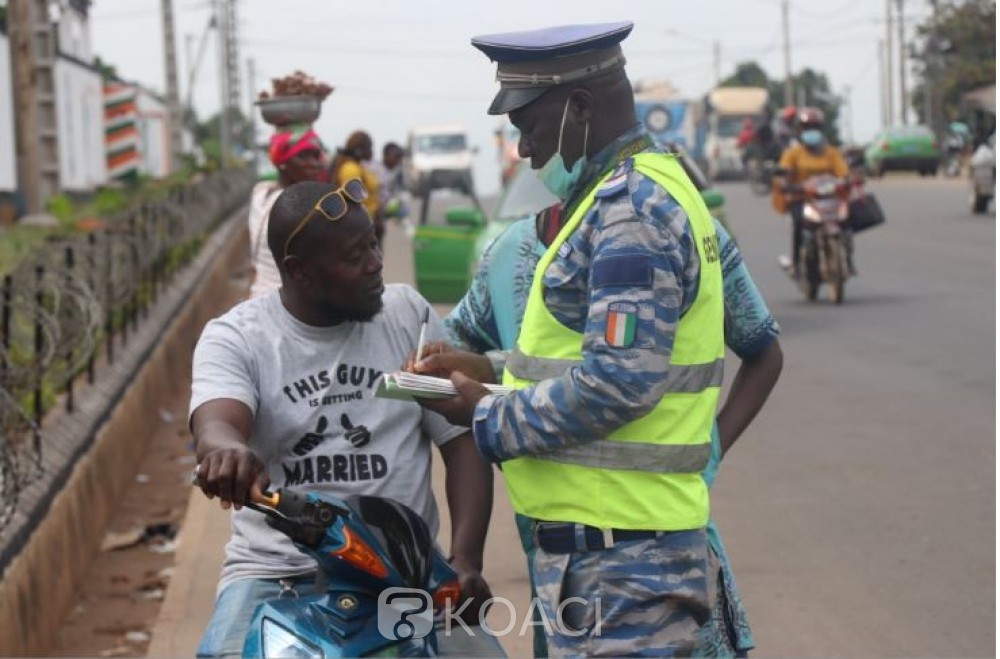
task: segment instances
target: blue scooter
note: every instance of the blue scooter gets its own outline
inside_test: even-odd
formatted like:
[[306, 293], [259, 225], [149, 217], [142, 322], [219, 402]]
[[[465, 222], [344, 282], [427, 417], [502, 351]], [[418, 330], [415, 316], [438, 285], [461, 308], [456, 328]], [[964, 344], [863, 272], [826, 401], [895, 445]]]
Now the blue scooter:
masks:
[[285, 489], [256, 498], [249, 506], [267, 515], [267, 524], [290, 537], [297, 547], [314, 558], [325, 583], [322, 594], [271, 600], [259, 606], [251, 624], [243, 651], [243, 658], [279, 657], [314, 658], [376, 656], [436, 656], [437, 646], [432, 613], [460, 600], [460, 590], [457, 575], [435, 544], [423, 519], [404, 504], [380, 497], [360, 496], [344, 500], [331, 496]]

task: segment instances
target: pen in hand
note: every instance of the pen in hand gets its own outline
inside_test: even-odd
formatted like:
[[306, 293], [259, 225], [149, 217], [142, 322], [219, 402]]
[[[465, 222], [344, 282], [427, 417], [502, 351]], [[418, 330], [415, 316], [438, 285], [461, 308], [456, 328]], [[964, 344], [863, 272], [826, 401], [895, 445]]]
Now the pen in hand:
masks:
[[421, 360], [425, 342], [427, 328], [429, 320], [430, 309], [426, 308], [424, 316], [420, 328], [417, 348], [415, 358], [415, 364]]

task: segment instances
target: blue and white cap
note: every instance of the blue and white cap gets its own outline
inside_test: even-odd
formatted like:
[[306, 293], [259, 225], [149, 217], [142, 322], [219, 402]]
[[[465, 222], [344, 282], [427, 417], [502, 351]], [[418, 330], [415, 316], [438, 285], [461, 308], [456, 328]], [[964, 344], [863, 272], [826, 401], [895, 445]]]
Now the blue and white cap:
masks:
[[498, 64], [496, 77], [502, 86], [487, 112], [492, 115], [505, 114], [531, 103], [555, 86], [584, 81], [614, 70], [623, 69], [626, 61], [619, 43], [633, 30], [633, 22], [627, 21], [613, 23], [561, 26], [528, 31], [479, 36], [472, 39], [472, 44]]

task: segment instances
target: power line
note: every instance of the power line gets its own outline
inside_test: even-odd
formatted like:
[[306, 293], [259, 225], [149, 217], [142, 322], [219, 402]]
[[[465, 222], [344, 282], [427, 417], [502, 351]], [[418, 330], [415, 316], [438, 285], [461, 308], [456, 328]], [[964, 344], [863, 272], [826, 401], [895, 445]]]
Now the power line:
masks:
[[790, 5], [792, 9], [799, 13], [816, 18], [826, 18], [840, 14], [848, 13], [852, 9], [863, 2], [870, 2], [870, 0], [849, 0], [841, 6], [833, 10], [818, 12], [814, 10], [808, 10], [794, 4]]

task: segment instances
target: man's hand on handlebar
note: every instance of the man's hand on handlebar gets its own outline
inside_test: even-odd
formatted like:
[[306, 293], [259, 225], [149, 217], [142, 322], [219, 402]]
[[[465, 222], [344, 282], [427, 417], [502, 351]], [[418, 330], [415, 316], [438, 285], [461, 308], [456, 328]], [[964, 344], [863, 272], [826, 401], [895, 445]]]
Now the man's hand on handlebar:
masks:
[[196, 483], [210, 499], [219, 497], [223, 508], [228, 510], [231, 506], [238, 510], [251, 501], [251, 496], [261, 496], [270, 483], [265, 464], [258, 454], [248, 447], [244, 445], [237, 447], [215, 449], [205, 454], [200, 461], [196, 475]]

